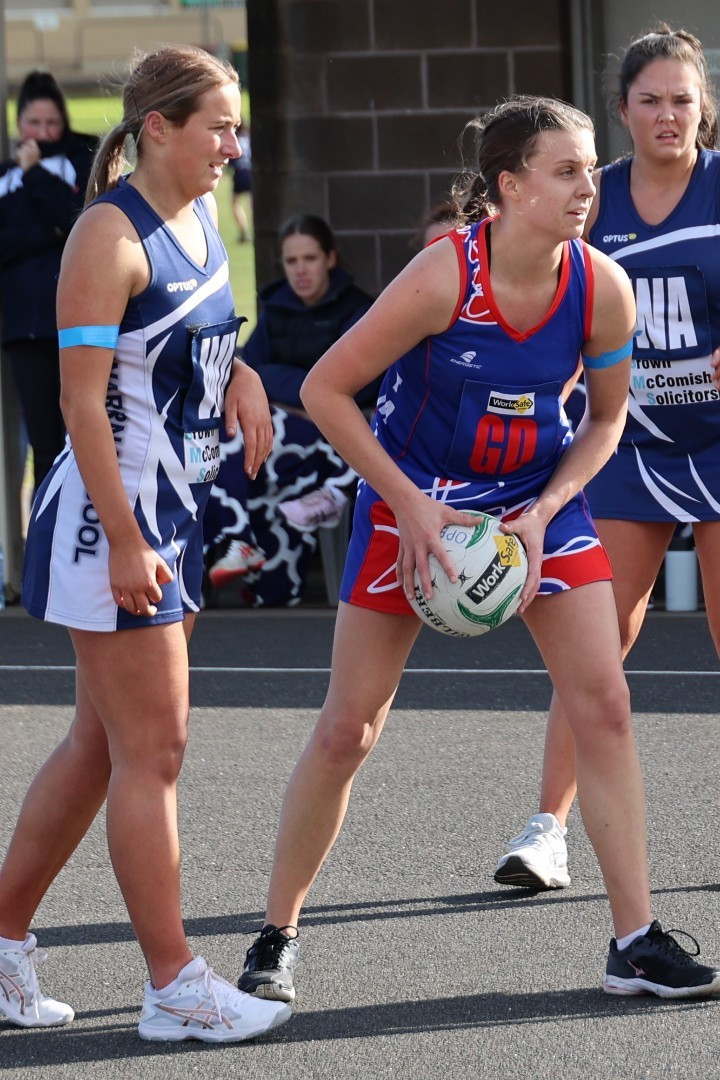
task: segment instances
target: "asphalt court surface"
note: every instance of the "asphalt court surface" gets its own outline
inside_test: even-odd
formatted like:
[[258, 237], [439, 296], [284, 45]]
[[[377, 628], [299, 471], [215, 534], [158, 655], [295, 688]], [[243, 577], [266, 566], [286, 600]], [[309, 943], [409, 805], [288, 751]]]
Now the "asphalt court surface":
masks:
[[[345, 827], [310, 894], [302, 927], [297, 1007], [292, 1021], [262, 1041], [225, 1047], [141, 1043], [135, 1032], [146, 972], [109, 864], [101, 816], [42, 904], [33, 928], [49, 956], [39, 975], [45, 991], [74, 1005], [77, 1020], [65, 1030], [23, 1031], [0, 1022], [0, 1075], [11, 1077], [246, 1077], [250, 1080], [360, 1077], [594, 1078], [718, 1076], [720, 1001], [675, 1003], [604, 995], [600, 986], [611, 928], [603, 884], [576, 810], [569, 825], [571, 888], [550, 894], [500, 888], [491, 877], [505, 840], [519, 831], [536, 806], [549, 684], [531, 640], [518, 619], [478, 640], [455, 641], [423, 629], [379, 745], [357, 778]], [[193, 716], [181, 787], [184, 913], [191, 946], [233, 982], [262, 916], [278, 810], [289, 773], [312, 728], [327, 683], [334, 612], [301, 608], [290, 611], [210, 611], [201, 615], [191, 650]], [[720, 961], [718, 845], [718, 665], [703, 616], [652, 612], [627, 667], [646, 782], [654, 914], [666, 925], [695, 934], [706, 962]], [[66, 633], [10, 609], [0, 615], [0, 850], [4, 850], [25, 788], [72, 718], [72, 653]]]

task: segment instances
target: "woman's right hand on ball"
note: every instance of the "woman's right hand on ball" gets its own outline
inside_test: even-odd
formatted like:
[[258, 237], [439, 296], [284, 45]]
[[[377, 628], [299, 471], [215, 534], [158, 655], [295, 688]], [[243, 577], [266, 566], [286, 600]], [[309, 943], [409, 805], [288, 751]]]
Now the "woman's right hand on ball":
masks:
[[450, 505], [433, 499], [418, 490], [417, 497], [408, 506], [394, 510], [398, 526], [399, 538], [399, 548], [396, 571], [399, 584], [408, 600], [414, 596], [416, 569], [424, 596], [429, 599], [433, 595], [432, 576], [428, 558], [430, 553], [434, 554], [451, 581], [457, 581], [457, 573], [451, 557], [444, 547], [440, 533], [446, 524], [473, 525], [476, 520], [473, 515], [453, 509]]

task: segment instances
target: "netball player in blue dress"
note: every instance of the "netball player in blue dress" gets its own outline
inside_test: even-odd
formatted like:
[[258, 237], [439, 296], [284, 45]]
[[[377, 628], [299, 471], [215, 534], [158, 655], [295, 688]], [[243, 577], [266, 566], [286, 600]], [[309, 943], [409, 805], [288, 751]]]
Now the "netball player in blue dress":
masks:
[[[642, 627], [650, 593], [678, 522], [692, 524], [700, 567], [709, 626], [716, 648], [720, 651], [720, 463], [720, 391], [716, 385], [720, 343], [720, 154], [715, 148], [718, 133], [716, 109], [701, 44], [694, 35], [663, 26], [631, 43], [620, 68], [619, 113], [633, 140], [634, 153], [598, 171], [594, 180], [598, 189], [586, 228], [590, 242], [626, 270], [633, 282], [638, 308], [627, 421], [617, 450], [585, 490], [590, 508], [611, 563], [624, 657], [628, 654]], [[539, 810], [498, 863], [495, 879], [505, 884], [551, 888], [568, 885], [566, 822], [576, 791], [575, 752], [571, 728], [557, 695], [550, 710]]]
[[[248, 449], [245, 466], [254, 474], [270, 448], [272, 434], [266, 400], [256, 375], [233, 361], [237, 325], [228, 280], [227, 258], [216, 229], [213, 194], [227, 161], [237, 154], [240, 95], [235, 71], [198, 48], [169, 47], [137, 61], [124, 90], [124, 119], [101, 144], [89, 185], [96, 197], [73, 229], [64, 255], [58, 293], [63, 409], [69, 441], [34, 500], [27, 546], [22, 598], [32, 615], [69, 626], [77, 661], [77, 706], [70, 732], [43, 767], [27, 794], [0, 876], [0, 1014], [22, 1026], [51, 1026], [72, 1021], [73, 1008], [41, 994], [34, 971], [35, 938], [28, 930], [39, 902], [107, 799], [107, 831], [112, 863], [150, 973], [139, 1028], [140, 1037], [155, 1040], [199, 1039], [220, 1042], [250, 1038], [288, 1019], [290, 1009], [251, 998], [215, 975], [188, 947], [180, 913], [176, 783], [183, 756], [188, 720], [188, 637], [199, 605], [202, 568], [201, 517], [218, 462], [219, 426], [223, 407], [229, 429], [242, 425]], [[129, 134], [137, 147], [137, 167], [122, 178], [124, 140]]]
[[[642, 783], [635, 747], [608, 562], [585, 506], [581, 488], [611, 455], [624, 425], [635, 309], [629, 279], [607, 258], [579, 241], [593, 197], [594, 141], [591, 120], [570, 106], [544, 99], [523, 98], [505, 103], [478, 121], [477, 172], [464, 200], [460, 228], [422, 251], [378, 299], [372, 309], [325, 354], [304, 382], [302, 396], [309, 414], [362, 478], [337, 620], [329, 691], [317, 725], [290, 779], [281, 815], [265, 925], [249, 952], [239, 986], [264, 997], [292, 1001], [298, 918], [306, 894], [341, 827], [355, 774], [380, 734], [420, 624], [408, 605], [416, 568], [425, 591], [430, 594], [429, 552], [454, 574], [439, 538], [443, 524], [468, 522], [462, 511], [478, 507], [501, 515], [527, 547], [530, 568], [520, 610], [539, 647], [576, 737], [584, 821], [605, 877], [615, 928], [604, 985], [610, 992], [687, 996], [720, 990], [720, 970], [696, 965], [651, 918]], [[589, 407], [572, 442], [560, 403], [564, 388], [583, 354]], [[386, 371], [372, 433], [353, 399], [359, 388]], [[488, 220], [488, 203], [500, 212]]]

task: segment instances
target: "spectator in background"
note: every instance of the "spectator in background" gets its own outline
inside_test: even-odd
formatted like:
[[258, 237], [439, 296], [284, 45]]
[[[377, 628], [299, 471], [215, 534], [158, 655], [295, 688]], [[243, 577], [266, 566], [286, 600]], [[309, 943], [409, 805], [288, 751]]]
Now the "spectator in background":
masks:
[[[259, 373], [271, 404], [274, 430], [274, 449], [254, 480], [249, 479], [243, 467], [241, 434], [223, 444], [220, 472], [213, 489], [205, 520], [205, 539], [210, 548], [209, 583], [218, 588], [241, 576], [252, 575], [246, 582], [245, 601], [251, 606], [298, 604], [302, 591], [306, 558], [313, 548], [316, 529], [338, 525], [357, 476], [328, 443], [304, 411], [299, 393], [303, 380], [320, 356], [371, 307], [372, 298], [355, 285], [350, 274], [340, 266], [335, 238], [328, 224], [320, 217], [304, 214], [291, 218], [279, 231], [280, 260], [285, 275], [260, 292], [262, 305], [258, 323], [243, 349], [243, 360]], [[358, 402], [364, 410], [374, 407], [378, 382], [359, 395]]]
[[419, 251], [428, 245], [431, 241], [447, 234], [455, 226], [457, 219], [457, 213], [452, 203], [445, 200], [434, 205], [423, 220], [416, 246]]
[[63, 446], [65, 430], [59, 402], [60, 388], [59, 361], [55, 308], [56, 288], [63, 248], [69, 232], [82, 207], [97, 140], [71, 130], [65, 99], [53, 75], [35, 70], [24, 79], [17, 102], [18, 143], [12, 158], [0, 165], [0, 285], [3, 349], [9, 356], [34, 457], [34, 481], [37, 488]]
[[[252, 193], [251, 152], [250, 131], [242, 121], [237, 136], [241, 152], [239, 157], [230, 162], [230, 166], [233, 172], [232, 210], [234, 219], [238, 228], [238, 241], [245, 244], [250, 238], [249, 221], [252, 215]], [[244, 207], [246, 202], [248, 209]]]

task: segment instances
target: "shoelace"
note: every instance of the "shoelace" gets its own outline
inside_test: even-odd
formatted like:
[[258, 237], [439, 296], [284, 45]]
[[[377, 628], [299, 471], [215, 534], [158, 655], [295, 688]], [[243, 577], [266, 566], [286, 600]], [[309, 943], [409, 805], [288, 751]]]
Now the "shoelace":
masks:
[[296, 929], [293, 927], [285, 926], [265, 935], [261, 935], [259, 939], [248, 951], [246, 960], [257, 959], [257, 970], [263, 970], [271, 968], [277, 965], [285, 948], [291, 939], [282, 932], [287, 929]]
[[[700, 947], [698, 941], [690, 934], [679, 929], [671, 929], [667, 931], [655, 930], [647, 936], [661, 948], [673, 956], [675, 960], [684, 965], [688, 966], [694, 963], [694, 957], [700, 955]], [[680, 934], [690, 940], [696, 948], [692, 953], [673, 937], [674, 934]]]
[[213, 1006], [213, 1010], [218, 1020], [223, 1021], [222, 1004], [236, 1004], [238, 995], [237, 988], [216, 974], [211, 968], [207, 967], [202, 978], [202, 985]]
[[44, 963], [48, 957], [47, 951], [36, 947], [24, 954], [25, 958], [23, 974], [27, 986], [29, 987], [31, 995], [31, 1003], [36, 1006], [42, 998], [37, 977], [36, 966]]
[[521, 843], [526, 841], [530, 843], [537, 841], [543, 836], [545, 832], [540, 824], [536, 823], [527, 825], [521, 834], [507, 841], [506, 846], [509, 850]]

